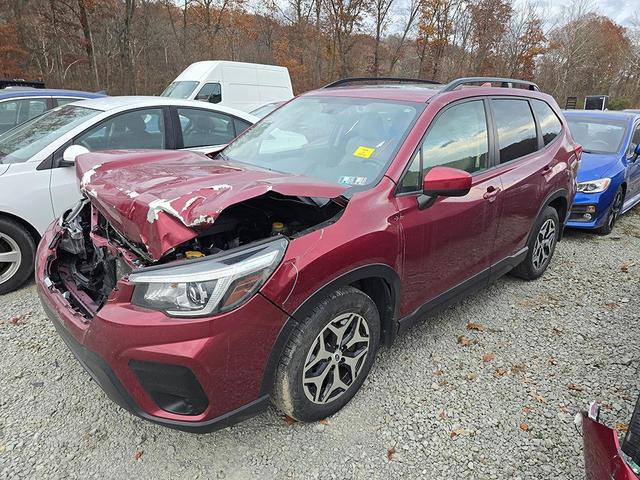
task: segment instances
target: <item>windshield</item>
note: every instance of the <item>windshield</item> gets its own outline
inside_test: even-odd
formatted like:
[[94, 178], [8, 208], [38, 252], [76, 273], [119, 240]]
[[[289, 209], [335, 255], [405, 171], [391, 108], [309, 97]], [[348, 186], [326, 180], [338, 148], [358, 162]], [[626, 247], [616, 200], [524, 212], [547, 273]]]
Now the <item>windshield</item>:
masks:
[[626, 122], [613, 120], [588, 117], [580, 117], [567, 115], [566, 118], [572, 135], [575, 141], [583, 146], [583, 151], [587, 153], [615, 153], [620, 150], [627, 127]]
[[162, 93], [161, 96], [166, 97], [181, 99], [188, 99], [200, 82], [196, 81], [179, 81], [171, 83]]
[[259, 122], [251, 129], [228, 146], [222, 153], [223, 158], [281, 172], [312, 177], [331, 183], [352, 186], [366, 186], [375, 183], [383, 174], [418, 116], [424, 108], [424, 104], [360, 98], [328, 97], [301, 97], [290, 102]]
[[0, 163], [16, 163], [25, 162], [52, 142], [85, 121], [103, 112], [101, 111], [71, 104], [66, 106], [56, 108], [18, 126], [0, 136]]

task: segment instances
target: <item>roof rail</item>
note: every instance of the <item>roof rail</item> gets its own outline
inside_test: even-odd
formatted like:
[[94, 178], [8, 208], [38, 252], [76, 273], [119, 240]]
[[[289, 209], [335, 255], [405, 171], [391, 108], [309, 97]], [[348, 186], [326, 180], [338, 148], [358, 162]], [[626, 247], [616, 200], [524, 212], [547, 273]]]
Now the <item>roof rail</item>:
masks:
[[10, 86], [19, 87], [41, 88], [45, 88], [45, 84], [43, 82], [33, 81], [27, 81], [19, 79], [8, 80], [4, 80], [0, 79], [0, 89], [2, 89]]
[[539, 91], [538, 85], [530, 81], [516, 79], [497, 77], [466, 77], [456, 79], [447, 84], [442, 90], [442, 92], [446, 92], [454, 90], [460, 86], [469, 84], [480, 83], [501, 83], [501, 88], [514, 88], [513, 85], [526, 85], [528, 90]]
[[358, 83], [382, 81], [387, 82], [412, 83], [417, 83], [438, 85], [441, 83], [436, 81], [430, 80], [409, 78], [395, 77], [351, 77], [349, 78], [344, 78], [333, 82], [326, 85], [321, 88], [332, 88], [344, 85], [350, 83]]

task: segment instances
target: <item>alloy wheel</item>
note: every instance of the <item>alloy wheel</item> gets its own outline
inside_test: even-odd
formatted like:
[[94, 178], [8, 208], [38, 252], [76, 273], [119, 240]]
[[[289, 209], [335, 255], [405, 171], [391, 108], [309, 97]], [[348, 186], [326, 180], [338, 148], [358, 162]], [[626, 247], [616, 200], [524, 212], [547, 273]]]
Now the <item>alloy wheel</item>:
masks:
[[542, 225], [537, 235], [532, 256], [532, 263], [534, 268], [538, 271], [544, 267], [550, 258], [553, 250], [553, 246], [556, 239], [556, 226], [553, 219], [547, 219]]
[[307, 399], [316, 404], [326, 404], [333, 401], [344, 394], [354, 383], [361, 372], [369, 350], [369, 327], [364, 317], [355, 313], [346, 313], [338, 316], [329, 322], [315, 338], [306, 357], [303, 373], [303, 388]]
[[622, 208], [623, 200], [623, 196], [622, 191], [619, 190], [616, 194], [609, 213], [608, 220], [607, 218], [609, 230], [611, 230], [615, 224]]
[[14, 276], [20, 267], [22, 256], [20, 249], [16, 241], [12, 238], [4, 233], [0, 233], [0, 284], [4, 283]]

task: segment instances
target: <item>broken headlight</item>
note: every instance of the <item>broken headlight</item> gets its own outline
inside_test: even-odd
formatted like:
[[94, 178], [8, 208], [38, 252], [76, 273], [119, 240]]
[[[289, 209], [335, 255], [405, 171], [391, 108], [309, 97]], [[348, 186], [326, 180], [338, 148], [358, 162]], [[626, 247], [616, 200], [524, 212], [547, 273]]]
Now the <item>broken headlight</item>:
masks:
[[282, 259], [287, 245], [287, 239], [282, 239], [221, 255], [143, 269], [131, 274], [128, 280], [135, 285], [132, 300], [133, 304], [146, 308], [163, 311], [171, 316], [197, 317], [221, 313], [235, 308], [254, 295], [274, 271]]

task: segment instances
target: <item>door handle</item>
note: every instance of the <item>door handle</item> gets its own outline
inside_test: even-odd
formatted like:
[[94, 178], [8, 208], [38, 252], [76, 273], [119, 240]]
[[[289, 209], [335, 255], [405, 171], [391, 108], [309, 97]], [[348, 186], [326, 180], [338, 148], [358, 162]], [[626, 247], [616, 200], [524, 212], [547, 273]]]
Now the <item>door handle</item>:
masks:
[[490, 186], [486, 189], [488, 190], [483, 194], [483, 198], [490, 201], [491, 202], [493, 202], [501, 190], [499, 187]]

